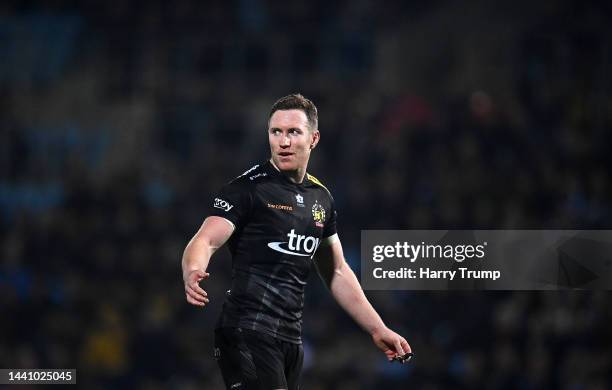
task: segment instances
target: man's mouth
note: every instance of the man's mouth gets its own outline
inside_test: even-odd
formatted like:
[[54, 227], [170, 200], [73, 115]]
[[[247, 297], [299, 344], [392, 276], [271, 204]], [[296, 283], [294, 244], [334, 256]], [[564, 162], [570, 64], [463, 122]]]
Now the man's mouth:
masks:
[[287, 157], [293, 155], [293, 153], [289, 152], [279, 152], [278, 155], [282, 157]]

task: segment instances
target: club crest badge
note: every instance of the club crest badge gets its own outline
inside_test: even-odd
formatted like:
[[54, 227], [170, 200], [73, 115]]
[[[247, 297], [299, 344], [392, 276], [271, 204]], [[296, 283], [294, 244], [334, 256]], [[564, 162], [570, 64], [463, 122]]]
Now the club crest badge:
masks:
[[317, 227], [323, 227], [324, 225], [323, 223], [325, 219], [325, 210], [316, 200], [315, 203], [312, 207], [312, 212], [313, 218]]

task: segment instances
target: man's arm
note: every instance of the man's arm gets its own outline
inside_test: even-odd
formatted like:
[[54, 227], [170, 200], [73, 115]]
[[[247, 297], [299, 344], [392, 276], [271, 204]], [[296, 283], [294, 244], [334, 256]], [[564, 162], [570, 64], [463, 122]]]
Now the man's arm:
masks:
[[204, 307], [209, 301], [207, 293], [199, 286], [199, 282], [210, 275], [206, 272], [210, 259], [214, 252], [226, 242], [234, 231], [234, 225], [225, 218], [214, 216], [206, 218], [199, 230], [187, 245], [184, 251], [182, 259], [182, 270], [186, 299], [190, 304]]
[[342, 246], [338, 237], [334, 235], [322, 243], [315, 256], [315, 263], [320, 276], [337, 302], [364, 330], [370, 334], [376, 346], [384, 352], [390, 361], [397, 356], [402, 356], [411, 351], [411, 347], [404, 338], [387, 327], [378, 314], [367, 299], [354, 273], [344, 259]]

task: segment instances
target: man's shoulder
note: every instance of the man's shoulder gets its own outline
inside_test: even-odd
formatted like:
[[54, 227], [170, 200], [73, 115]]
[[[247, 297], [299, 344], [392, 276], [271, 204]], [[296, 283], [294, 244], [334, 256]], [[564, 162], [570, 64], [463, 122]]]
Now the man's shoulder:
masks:
[[331, 198], [332, 196], [330, 190], [316, 177], [312, 175], [308, 172], [306, 175], [306, 180], [314, 187], [320, 188], [324, 190]]
[[230, 181], [228, 185], [240, 186], [241, 187], [250, 186], [260, 181], [268, 176], [267, 169], [265, 168], [265, 164], [256, 164], [245, 171], [241, 174]]

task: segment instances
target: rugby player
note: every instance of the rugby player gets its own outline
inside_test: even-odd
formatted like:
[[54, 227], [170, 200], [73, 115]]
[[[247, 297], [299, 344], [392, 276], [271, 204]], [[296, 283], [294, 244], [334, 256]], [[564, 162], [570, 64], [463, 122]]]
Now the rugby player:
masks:
[[210, 302], [208, 293], [198, 284], [210, 276], [206, 271], [213, 253], [227, 241], [232, 258], [232, 279], [215, 332], [215, 354], [227, 389], [298, 389], [303, 360], [301, 340], [302, 311], [304, 302], [304, 289], [312, 263], [337, 302], [371, 336], [374, 343], [390, 361], [411, 353], [411, 347], [404, 338], [387, 327], [365, 296], [355, 275], [346, 262], [336, 228], [336, 211], [333, 198], [327, 188], [306, 170], [310, 156], [320, 140], [317, 109], [311, 101], [298, 93], [280, 98], [271, 108], [268, 124], [268, 136], [271, 153], [270, 160], [253, 167], [223, 187], [211, 204], [210, 214], [186, 247], [181, 261], [186, 299], [192, 305], [203, 307]]

